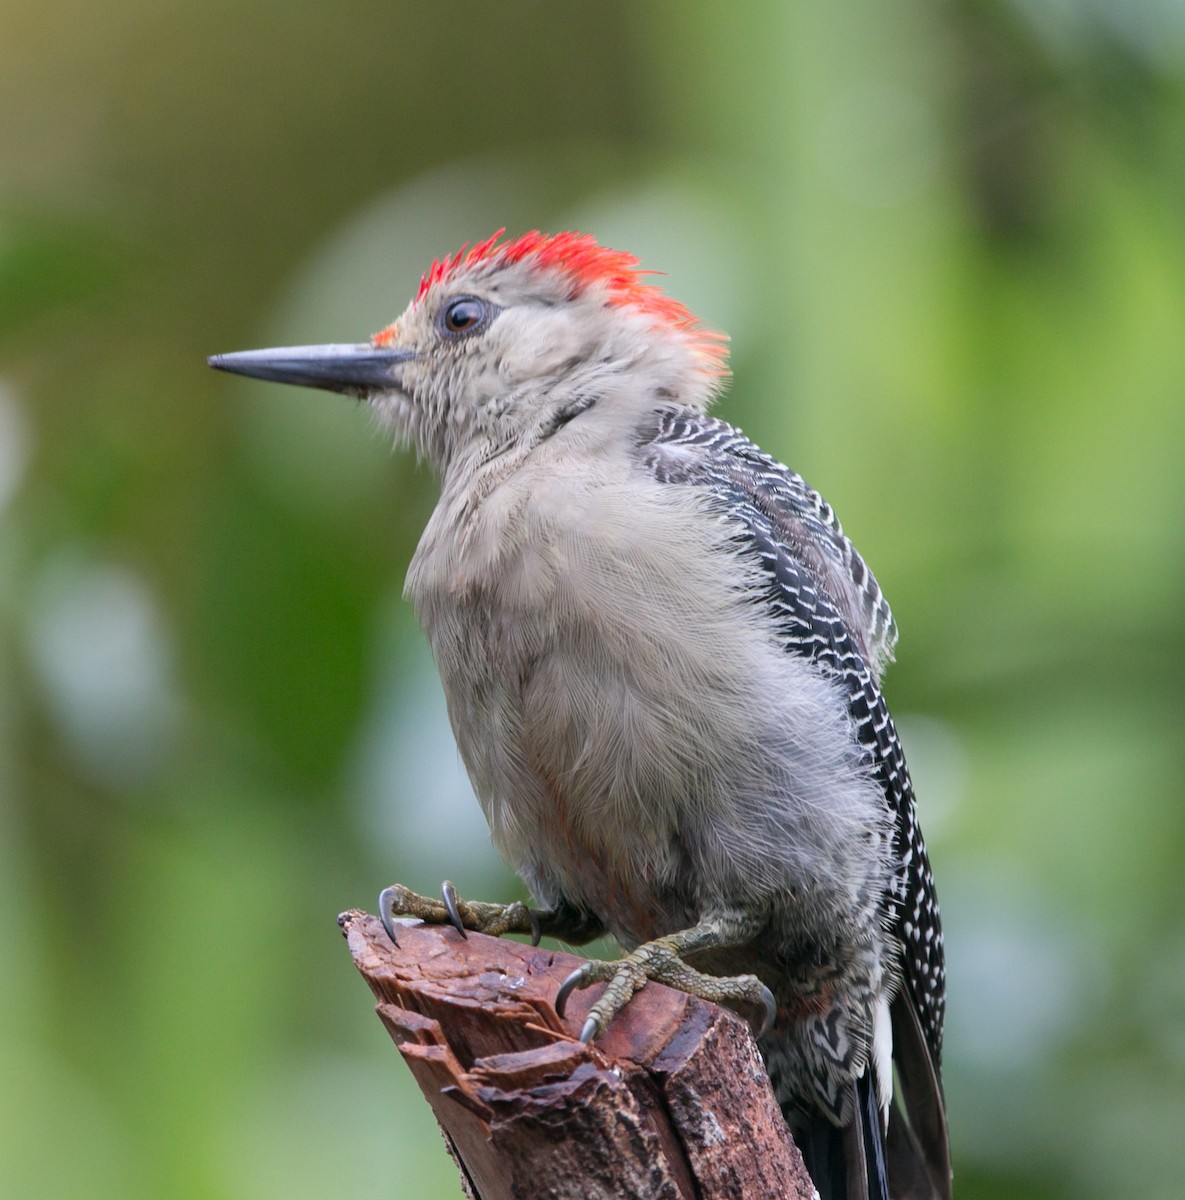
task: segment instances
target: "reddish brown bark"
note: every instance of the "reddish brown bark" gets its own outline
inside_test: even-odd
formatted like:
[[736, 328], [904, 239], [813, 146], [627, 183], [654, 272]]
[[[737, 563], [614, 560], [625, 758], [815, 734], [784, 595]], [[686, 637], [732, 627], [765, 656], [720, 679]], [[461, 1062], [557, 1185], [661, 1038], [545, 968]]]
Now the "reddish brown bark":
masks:
[[431, 1105], [457, 1162], [467, 1194], [477, 1200], [619, 1200], [631, 1196], [644, 1200], [808, 1200], [815, 1192], [781, 1116], [745, 1021], [728, 1011], [659, 985], [646, 985], [591, 1048], [575, 1037], [601, 986], [573, 994], [562, 1021], [553, 1009], [558, 984], [583, 960], [571, 955], [471, 933], [465, 940], [452, 928], [401, 924], [394, 946], [377, 918], [353, 909], [339, 918], [355, 961], [378, 1001], [377, 1011]]

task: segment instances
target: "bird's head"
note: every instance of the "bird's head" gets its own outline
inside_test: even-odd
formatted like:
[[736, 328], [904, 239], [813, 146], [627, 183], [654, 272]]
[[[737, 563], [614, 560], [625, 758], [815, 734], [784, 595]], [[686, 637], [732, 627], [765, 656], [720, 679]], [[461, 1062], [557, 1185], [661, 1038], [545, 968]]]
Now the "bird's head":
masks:
[[702, 328], [686, 308], [646, 281], [635, 256], [599, 246], [592, 237], [572, 232], [546, 236], [537, 232], [499, 243], [500, 235], [433, 263], [404, 314], [365, 343], [283, 348], [214, 356], [212, 367], [255, 377], [342, 392], [364, 400], [407, 441], [444, 471], [460, 456], [485, 459], [508, 450], [529, 448], [595, 406], [644, 409], [664, 402], [706, 407], [726, 372], [724, 338]]

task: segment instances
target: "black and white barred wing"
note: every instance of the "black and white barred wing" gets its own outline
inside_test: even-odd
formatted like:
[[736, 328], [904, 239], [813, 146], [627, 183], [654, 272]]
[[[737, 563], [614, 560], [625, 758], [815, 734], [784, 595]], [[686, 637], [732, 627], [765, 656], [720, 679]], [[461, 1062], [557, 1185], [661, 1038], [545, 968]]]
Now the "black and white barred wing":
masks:
[[769, 606], [788, 652], [805, 656], [842, 683], [861, 743], [895, 817], [895, 847], [898, 869], [885, 902], [889, 930], [901, 941], [905, 988], [935, 1069], [940, 1065], [945, 994], [945, 977], [941, 929], [933, 880], [915, 810], [913, 790], [898, 737], [879, 686], [879, 674], [891, 655], [897, 632], [889, 606], [874, 577], [844, 533], [830, 506], [799, 476], [761, 451], [736, 428], [692, 410], [670, 409], [662, 414], [657, 430], [641, 449], [644, 464], [663, 482], [708, 488], [724, 519], [735, 524], [737, 535], [759, 560], [768, 586], [761, 601]]

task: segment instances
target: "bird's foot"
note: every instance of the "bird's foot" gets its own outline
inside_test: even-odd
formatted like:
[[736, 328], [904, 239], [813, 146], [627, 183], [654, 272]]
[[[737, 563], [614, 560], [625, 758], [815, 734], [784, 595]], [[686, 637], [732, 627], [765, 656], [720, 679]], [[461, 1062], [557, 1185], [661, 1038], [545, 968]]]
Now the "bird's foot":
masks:
[[588, 961], [568, 976], [556, 994], [555, 1009], [561, 1017], [571, 992], [599, 981], [608, 982], [605, 990], [589, 1011], [579, 1037], [587, 1043], [598, 1037], [634, 994], [648, 981], [659, 982], [711, 1002], [752, 1006], [762, 1014], [760, 1023], [754, 1027], [758, 1037], [769, 1030], [777, 1013], [773, 992], [754, 975], [720, 977], [706, 974], [691, 967], [680, 956], [688, 950], [694, 930], [659, 938], [642, 945], [622, 959], [608, 962]]
[[379, 917], [392, 941], [396, 940], [395, 917], [414, 917], [431, 924], [451, 924], [464, 938], [470, 930], [496, 937], [508, 933], [530, 934], [533, 945], [537, 945], [543, 932], [538, 913], [519, 901], [508, 904], [468, 901], [461, 899], [452, 883], [444, 881], [440, 899], [423, 896], [399, 884], [384, 889], [379, 898]]

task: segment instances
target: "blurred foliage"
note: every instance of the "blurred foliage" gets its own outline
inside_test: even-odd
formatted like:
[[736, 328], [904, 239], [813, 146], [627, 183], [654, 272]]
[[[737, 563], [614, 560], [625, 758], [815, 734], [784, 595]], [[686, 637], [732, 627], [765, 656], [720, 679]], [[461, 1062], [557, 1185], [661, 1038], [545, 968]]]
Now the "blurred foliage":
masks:
[[1184, 715], [1178, 673], [1185, 640], [1185, 6], [1177, 0], [774, 3], [451, 7], [307, 3], [40, 5], [10, 0], [0, 16], [0, 715], [0, 1194], [16, 1197], [450, 1197], [460, 1193], [436, 1132], [354, 976], [332, 918], [396, 878], [428, 890], [447, 874], [473, 896], [519, 894], [490, 848], [451, 745], [430, 663], [398, 589], [433, 498], [433, 481], [347, 403], [213, 376], [204, 355], [253, 345], [362, 339], [400, 311], [430, 258], [496, 229], [583, 227], [669, 273], [668, 288], [733, 336], [735, 382], [720, 407], [833, 500], [891, 596], [904, 636], [888, 689], [913, 762], [948, 926], [951, 1005], [946, 1072], [961, 1200], [1179, 1196], [1185, 1119], [1185, 814], [1175, 738]]

